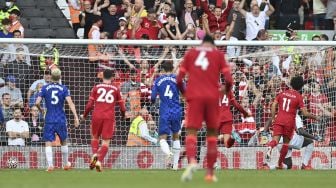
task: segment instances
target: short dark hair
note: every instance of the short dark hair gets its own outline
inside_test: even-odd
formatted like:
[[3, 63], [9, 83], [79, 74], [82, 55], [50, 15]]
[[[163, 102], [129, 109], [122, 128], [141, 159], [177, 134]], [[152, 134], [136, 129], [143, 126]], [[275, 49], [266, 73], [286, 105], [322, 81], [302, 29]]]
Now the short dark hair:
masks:
[[165, 72], [169, 72], [173, 71], [174, 67], [172, 62], [170, 61], [164, 61], [161, 66], [161, 69], [165, 71]]
[[1, 21], [2, 25], [10, 25], [11, 23], [11, 21], [7, 18], [6, 18]]
[[329, 39], [329, 38], [326, 34], [322, 34], [321, 33], [320, 38], [325, 40], [328, 41]]
[[210, 43], [214, 45], [215, 44], [214, 41], [213, 37], [207, 34], [203, 39], [203, 43]]
[[96, 15], [95, 15], [92, 20], [92, 23], [97, 23], [97, 22], [102, 20], [102, 18], [100, 16]]
[[105, 69], [103, 72], [103, 78], [107, 80], [111, 79], [114, 75], [113, 71], [110, 69]]
[[22, 34], [20, 30], [15, 30], [14, 29], [13, 34], [16, 33], [20, 33], [20, 36]]
[[171, 12], [167, 14], [167, 18], [170, 17], [176, 18], [176, 14], [173, 12]]
[[18, 16], [21, 16], [21, 12], [18, 10], [15, 9], [11, 11], [10, 14], [14, 14]]
[[290, 84], [292, 88], [298, 91], [300, 91], [304, 85], [304, 80], [302, 76], [295, 76], [291, 78]]
[[2, 98], [5, 98], [3, 97], [7, 95], [12, 96], [8, 93], [3, 93], [2, 96]]

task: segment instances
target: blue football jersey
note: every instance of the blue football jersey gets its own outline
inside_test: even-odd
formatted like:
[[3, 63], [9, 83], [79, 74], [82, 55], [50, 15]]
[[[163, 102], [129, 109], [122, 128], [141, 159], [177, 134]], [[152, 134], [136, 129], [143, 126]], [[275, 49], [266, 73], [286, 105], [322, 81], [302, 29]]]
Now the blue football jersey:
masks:
[[151, 99], [154, 102], [158, 94], [159, 95], [160, 101], [160, 116], [164, 116], [170, 114], [180, 114], [181, 112], [181, 106], [179, 96], [179, 90], [176, 83], [176, 75], [174, 74], [165, 74], [167, 75], [162, 75], [155, 80], [152, 90]]
[[66, 123], [66, 116], [64, 110], [64, 106], [65, 98], [70, 95], [70, 93], [67, 87], [63, 85], [55, 83], [51, 83], [42, 87], [42, 88], [39, 94], [40, 97], [44, 98], [46, 107], [46, 111], [45, 122], [48, 123]]

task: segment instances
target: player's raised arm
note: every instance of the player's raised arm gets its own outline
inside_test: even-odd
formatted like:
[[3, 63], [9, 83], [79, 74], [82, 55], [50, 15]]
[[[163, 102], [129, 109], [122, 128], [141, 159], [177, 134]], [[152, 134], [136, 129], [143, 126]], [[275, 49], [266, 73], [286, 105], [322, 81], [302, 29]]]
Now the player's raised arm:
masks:
[[179, 71], [176, 78], [177, 85], [182, 94], [184, 94], [185, 89], [184, 87], [183, 80], [185, 76], [187, 73], [187, 65], [189, 53], [187, 53], [184, 58], [184, 59], [181, 63], [179, 69]]
[[157, 92], [156, 80], [155, 80], [152, 87], [151, 98], [151, 102], [154, 103], [156, 102]]
[[247, 117], [252, 115], [249, 113], [237, 102], [232, 94], [232, 92], [230, 92], [229, 96], [231, 104], [240, 112], [242, 113], [244, 117]]
[[79, 120], [75, 106], [70, 96], [67, 96], [66, 98], [67, 104], [68, 102], [69, 107], [72, 112], [74, 116], [74, 123], [75, 127], [78, 127], [79, 125]]

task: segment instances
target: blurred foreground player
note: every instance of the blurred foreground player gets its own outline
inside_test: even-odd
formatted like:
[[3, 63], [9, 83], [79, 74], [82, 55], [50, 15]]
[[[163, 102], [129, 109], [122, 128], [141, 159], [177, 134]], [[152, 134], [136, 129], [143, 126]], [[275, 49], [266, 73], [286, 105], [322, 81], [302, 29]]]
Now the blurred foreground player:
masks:
[[48, 166], [47, 171], [49, 172], [54, 170], [53, 159], [52, 142], [55, 141], [55, 133], [59, 136], [61, 144], [61, 150], [63, 162], [63, 166], [64, 170], [68, 170], [72, 167], [68, 159], [67, 133], [66, 116], [64, 110], [64, 104], [65, 100], [66, 100], [74, 116], [74, 123], [75, 127], [79, 127], [79, 121], [75, 106], [71, 98], [70, 93], [67, 87], [63, 85], [59, 84], [61, 76], [61, 72], [58, 68], [51, 70], [51, 83], [43, 86], [36, 101], [36, 106], [44, 115], [44, 111], [41, 107], [41, 102], [43, 98], [45, 101], [46, 108], [45, 125], [43, 129], [43, 140], [46, 141], [46, 147], [45, 149]]
[[[95, 168], [98, 172], [102, 172], [102, 162], [104, 158], [108, 151], [110, 140], [113, 136], [115, 124], [115, 103], [118, 102], [123, 117], [125, 117], [125, 113], [126, 109], [124, 102], [122, 100], [121, 95], [119, 90], [116, 86], [112, 85], [113, 74], [112, 70], [106, 69], [103, 73], [103, 83], [94, 86], [91, 92], [88, 103], [86, 104], [85, 111], [83, 115], [81, 115], [81, 119], [85, 119], [91, 110], [93, 109], [92, 117], [91, 130], [91, 142], [92, 156], [90, 166], [91, 170]], [[103, 138], [102, 139], [101, 147], [99, 149], [99, 137]]]
[[[232, 79], [230, 69], [227, 65], [223, 53], [216, 49], [213, 38], [207, 34], [203, 40], [201, 46], [192, 49], [187, 52], [182, 63], [181, 64], [177, 78], [177, 83], [182, 93], [185, 95], [188, 107], [187, 116], [188, 121], [186, 126], [187, 134], [185, 142], [186, 144], [186, 152], [189, 164], [182, 175], [181, 180], [184, 181], [188, 181], [192, 179], [192, 176], [197, 167], [196, 155], [197, 141], [197, 132], [202, 126], [202, 122], [205, 121], [207, 126], [207, 172], [205, 178], [206, 181], [211, 182], [216, 182], [217, 178], [214, 174], [214, 169], [213, 167], [217, 157], [217, 133], [219, 126], [219, 108], [218, 101], [220, 97], [219, 83], [221, 71], [224, 74], [226, 91], [230, 91], [232, 86]], [[184, 90], [183, 79], [187, 74], [188, 80], [185, 92]]]

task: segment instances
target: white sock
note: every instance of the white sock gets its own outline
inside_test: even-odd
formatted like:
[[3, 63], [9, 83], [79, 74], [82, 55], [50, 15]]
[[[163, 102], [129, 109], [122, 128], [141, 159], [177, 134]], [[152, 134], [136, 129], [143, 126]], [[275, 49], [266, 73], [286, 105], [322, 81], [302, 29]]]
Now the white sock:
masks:
[[48, 165], [48, 167], [53, 167], [53, 154], [52, 147], [50, 146], [46, 146], [45, 149], [46, 157]]
[[174, 140], [176, 141], [173, 141], [172, 149], [173, 155], [173, 169], [178, 169], [178, 162], [180, 155], [181, 146], [180, 145], [180, 141], [178, 140]]
[[160, 145], [161, 149], [166, 155], [170, 155], [171, 153], [169, 146], [166, 140], [165, 139], [161, 139], [160, 141]]
[[61, 150], [62, 156], [63, 166], [69, 165], [68, 164], [68, 147], [66, 144], [65, 146], [61, 146]]
[[313, 144], [315, 143], [310, 143], [312, 144], [307, 145], [305, 150], [304, 152], [303, 159], [303, 163], [304, 165], [308, 165], [309, 160], [310, 160], [314, 149], [314, 145]]

